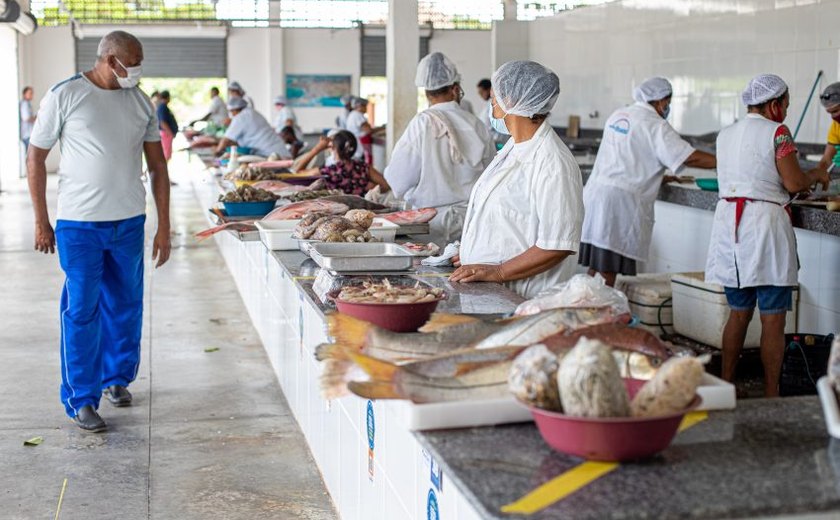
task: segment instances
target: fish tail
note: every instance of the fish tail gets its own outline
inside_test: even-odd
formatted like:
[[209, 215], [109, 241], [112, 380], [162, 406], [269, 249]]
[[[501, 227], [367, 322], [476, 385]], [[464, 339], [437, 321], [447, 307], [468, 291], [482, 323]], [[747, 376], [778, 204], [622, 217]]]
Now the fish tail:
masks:
[[434, 313], [429, 320], [418, 331], [422, 333], [433, 333], [454, 325], [464, 324], [479, 321], [479, 319], [470, 316], [444, 313]]
[[347, 389], [354, 394], [360, 397], [370, 399], [400, 399], [404, 398], [397, 390], [393, 382], [387, 381], [378, 381], [354, 382], [347, 383]]
[[352, 362], [345, 360], [338, 360], [330, 359], [323, 363], [323, 371], [320, 377], [320, 383], [321, 393], [324, 398], [328, 400], [339, 398], [348, 395], [348, 384], [347, 380], [350, 368], [352, 367]]
[[360, 353], [349, 352], [350, 359], [369, 376], [371, 380], [388, 381], [393, 381], [400, 370], [400, 367], [390, 362], [371, 357]]
[[325, 343], [318, 345], [315, 349], [315, 357], [317, 361], [338, 360], [351, 360], [347, 352], [349, 347], [338, 343]]
[[215, 234], [227, 228], [227, 224], [223, 224], [216, 226], [212, 227], [199, 232], [194, 235], [198, 240], [202, 240], [206, 239]]
[[377, 327], [370, 323], [345, 314], [337, 313], [332, 313], [328, 315], [328, 332], [336, 341], [336, 343], [352, 350], [361, 351], [365, 345], [366, 339], [369, 332]]

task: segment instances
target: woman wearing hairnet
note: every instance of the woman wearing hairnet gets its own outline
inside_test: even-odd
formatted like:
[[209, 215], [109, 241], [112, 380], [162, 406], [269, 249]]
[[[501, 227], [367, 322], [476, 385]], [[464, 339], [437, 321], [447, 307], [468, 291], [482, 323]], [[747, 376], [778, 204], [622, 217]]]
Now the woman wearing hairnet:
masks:
[[823, 169], [827, 169], [831, 166], [840, 166], [840, 132], [840, 82], [836, 82], [827, 86], [820, 96], [821, 103], [832, 119], [829, 129], [827, 139], [827, 144], [822, 158], [819, 164]]
[[828, 184], [828, 175], [824, 168], [803, 172], [800, 168], [794, 143], [789, 130], [783, 123], [789, 103], [788, 87], [779, 76], [764, 74], [751, 79], [741, 98], [748, 109], [746, 117], [721, 131], [717, 139], [718, 174], [721, 198], [716, 207], [705, 273], [706, 281], [723, 285], [731, 313], [722, 335], [722, 375], [731, 382], [756, 303], [759, 308], [762, 327], [761, 342], [761, 357], [764, 367], [766, 396], [778, 396], [778, 385], [783, 357], [785, 316], [792, 304], [792, 287], [798, 284], [798, 266], [795, 237], [788, 206], [790, 194], [807, 190], [815, 183]]
[[559, 95], [559, 79], [552, 71], [537, 63], [529, 61], [513, 61], [502, 65], [492, 76], [491, 123], [496, 132], [512, 136], [475, 184], [470, 198], [459, 257], [455, 259], [459, 267], [449, 278], [455, 282], [475, 282], [484, 281], [504, 283], [526, 299], [569, 279], [574, 272], [574, 263], [569, 257], [578, 251], [583, 213], [581, 173], [575, 159], [548, 122], [547, 117]]
[[615, 111], [607, 120], [593, 170], [584, 190], [585, 215], [579, 263], [589, 267], [589, 275], [600, 273], [610, 287], [614, 285], [617, 274], [636, 275], [636, 261], [645, 261], [648, 256], [654, 220], [654, 204], [662, 182], [676, 178], [663, 176], [666, 168], [677, 174], [683, 166], [715, 168], [715, 159], [713, 155], [693, 149], [667, 122], [673, 89], [666, 78], [654, 77], [643, 82], [633, 92], [634, 104]]
[[475, 182], [493, 158], [494, 150], [488, 130], [474, 115], [460, 108], [458, 103], [463, 93], [459, 85], [460, 77], [453, 62], [437, 51], [424, 57], [418, 64], [415, 84], [424, 89], [430, 106], [411, 120], [403, 134], [395, 145], [389, 164], [383, 173], [395, 196], [405, 200], [415, 208], [432, 207], [438, 209], [438, 214], [430, 223], [430, 239], [442, 245], [460, 239], [470, 193]]

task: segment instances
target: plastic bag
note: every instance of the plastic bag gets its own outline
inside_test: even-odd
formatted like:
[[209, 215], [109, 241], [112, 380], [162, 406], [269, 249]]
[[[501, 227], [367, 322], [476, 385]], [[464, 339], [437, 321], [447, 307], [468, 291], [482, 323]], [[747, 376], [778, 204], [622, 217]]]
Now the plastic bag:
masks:
[[513, 395], [523, 402], [542, 409], [560, 412], [562, 411], [557, 381], [557, 372], [560, 360], [541, 343], [528, 348], [515, 358], [509, 374], [508, 381], [509, 389]]
[[609, 307], [614, 317], [630, 313], [628, 299], [624, 293], [606, 285], [605, 280], [599, 275], [592, 277], [585, 274], [578, 274], [559, 286], [539, 294], [534, 298], [521, 304], [515, 311], [516, 315], [530, 315], [551, 309], [562, 308]]

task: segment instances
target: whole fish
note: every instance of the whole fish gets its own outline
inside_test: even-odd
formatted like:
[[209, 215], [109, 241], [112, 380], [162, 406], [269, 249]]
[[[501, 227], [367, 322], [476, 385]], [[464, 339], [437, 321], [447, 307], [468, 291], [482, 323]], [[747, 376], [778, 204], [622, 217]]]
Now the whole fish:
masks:
[[434, 208], [421, 208], [423, 209], [401, 211], [382, 215], [382, 217], [398, 225], [406, 225], [426, 223], [432, 220], [437, 214], [437, 210]]
[[[348, 206], [337, 202], [325, 201], [322, 199], [317, 199], [294, 203], [284, 206], [278, 207], [266, 215], [261, 220], [265, 221], [280, 220], [294, 220], [302, 218], [306, 214], [312, 212], [317, 212], [333, 214], [344, 214], [349, 210]], [[221, 231], [228, 229], [240, 229], [244, 223], [253, 225], [258, 219], [253, 220], [245, 220], [227, 223], [207, 229], [195, 234], [198, 239], [205, 239]]]
[[[385, 360], [396, 361], [419, 359], [466, 347], [480, 349], [514, 346], [530, 346], [554, 335], [592, 325], [608, 323], [611, 317], [601, 309], [555, 309], [535, 315], [494, 322], [475, 321], [450, 326], [433, 333], [395, 333], [384, 330], [366, 322], [339, 314], [333, 314], [328, 317], [330, 335], [336, 339], [335, 343], [322, 345], [316, 348], [316, 358], [320, 360], [331, 359], [346, 359], [349, 352], [356, 351]], [[443, 320], [446, 315], [439, 315], [436, 319]]]
[[333, 195], [324, 197], [319, 200], [341, 203], [349, 207], [349, 209], [363, 209], [373, 211], [377, 211], [387, 209], [387, 206], [370, 201], [358, 196], [352, 195]]
[[654, 358], [665, 359], [671, 357], [670, 344], [663, 342], [655, 335], [646, 330], [615, 323], [606, 323], [578, 329], [564, 334], [560, 334], [547, 338], [541, 342], [551, 349], [570, 348], [576, 345], [580, 338], [596, 339], [614, 348], [633, 350]]
[[[510, 369], [516, 357], [528, 347], [502, 347], [491, 349], [464, 349], [435, 357], [400, 365], [356, 353], [350, 353], [351, 362], [340, 362], [327, 365], [321, 379], [322, 391], [325, 397], [332, 398], [346, 395], [347, 390], [361, 397], [372, 399], [406, 399], [416, 403], [422, 403], [499, 398], [509, 395], [507, 384]], [[613, 349], [612, 353], [623, 377], [642, 379], [651, 379], [663, 361], [631, 350]], [[356, 366], [368, 375], [368, 381], [353, 380], [359, 375], [351, 370]], [[548, 348], [559, 357], [565, 355], [571, 348]]]

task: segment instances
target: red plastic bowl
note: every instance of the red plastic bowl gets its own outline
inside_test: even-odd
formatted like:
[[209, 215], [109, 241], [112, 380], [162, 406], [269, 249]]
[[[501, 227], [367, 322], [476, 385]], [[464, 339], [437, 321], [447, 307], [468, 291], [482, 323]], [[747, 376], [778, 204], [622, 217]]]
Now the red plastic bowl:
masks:
[[[675, 436], [685, 414], [700, 405], [701, 399], [698, 395], [685, 410], [674, 414], [650, 418], [592, 418], [574, 417], [529, 406], [540, 433], [547, 444], [559, 452], [595, 461], [627, 461], [647, 458], [667, 448]], [[631, 379], [624, 380], [631, 399], [646, 381]]]
[[395, 332], [415, 332], [426, 323], [435, 310], [438, 304], [444, 297], [437, 300], [429, 302], [406, 304], [367, 303], [356, 303], [344, 302], [336, 297], [335, 302], [338, 311], [362, 320], [367, 321], [381, 328]]

